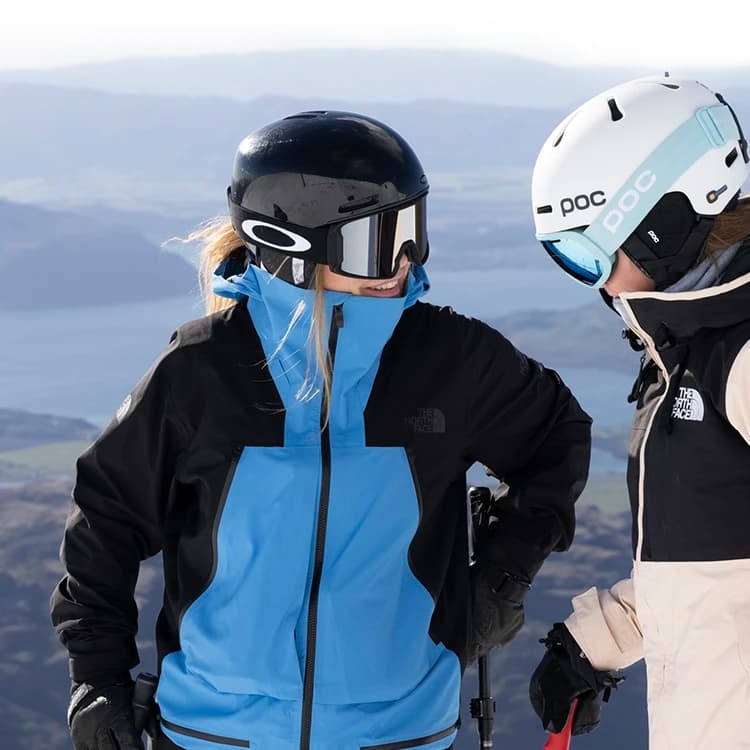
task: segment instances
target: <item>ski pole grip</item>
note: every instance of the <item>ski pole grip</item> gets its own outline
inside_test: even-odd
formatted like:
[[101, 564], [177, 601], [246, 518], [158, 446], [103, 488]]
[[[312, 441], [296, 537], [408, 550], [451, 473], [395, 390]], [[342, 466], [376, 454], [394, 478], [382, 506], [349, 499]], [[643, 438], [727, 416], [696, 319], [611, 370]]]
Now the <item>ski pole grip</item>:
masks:
[[135, 726], [138, 736], [142, 734], [154, 709], [154, 697], [158, 683], [158, 677], [150, 673], [140, 673], [136, 678], [134, 687], [132, 704]]

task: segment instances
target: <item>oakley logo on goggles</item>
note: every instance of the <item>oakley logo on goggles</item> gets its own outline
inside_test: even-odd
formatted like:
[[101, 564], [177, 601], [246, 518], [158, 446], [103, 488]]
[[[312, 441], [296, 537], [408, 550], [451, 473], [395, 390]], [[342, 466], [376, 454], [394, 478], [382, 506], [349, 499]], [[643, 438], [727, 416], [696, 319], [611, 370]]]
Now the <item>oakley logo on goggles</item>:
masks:
[[391, 278], [398, 272], [401, 256], [406, 255], [413, 263], [423, 264], [428, 255], [425, 196], [410, 205], [384, 211], [361, 218], [317, 228], [309, 228], [291, 224], [275, 224], [273, 219], [247, 210], [230, 201], [229, 207], [234, 225], [244, 242], [271, 248], [285, 254], [329, 266], [335, 273], [360, 278]]
[[617, 250], [637, 228], [642, 220], [681, 175], [706, 153], [740, 137], [736, 121], [728, 105], [720, 104], [700, 109], [659, 144], [636, 169], [588, 227], [535, 235], [545, 250], [556, 263], [574, 279], [587, 286], [596, 288], [605, 283], [611, 274]]

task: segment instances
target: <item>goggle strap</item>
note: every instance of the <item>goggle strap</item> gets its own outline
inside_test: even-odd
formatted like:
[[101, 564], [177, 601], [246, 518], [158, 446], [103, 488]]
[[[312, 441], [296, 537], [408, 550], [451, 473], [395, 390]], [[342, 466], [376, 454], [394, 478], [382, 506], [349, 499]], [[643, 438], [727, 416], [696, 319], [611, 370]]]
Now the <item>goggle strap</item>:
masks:
[[737, 126], [729, 108], [722, 103], [702, 108], [674, 131], [637, 167], [614, 196], [608, 200], [606, 205], [594, 222], [583, 233], [610, 255], [632, 234], [650, 210], [664, 194], [668, 192], [677, 179], [710, 150], [740, 137]]

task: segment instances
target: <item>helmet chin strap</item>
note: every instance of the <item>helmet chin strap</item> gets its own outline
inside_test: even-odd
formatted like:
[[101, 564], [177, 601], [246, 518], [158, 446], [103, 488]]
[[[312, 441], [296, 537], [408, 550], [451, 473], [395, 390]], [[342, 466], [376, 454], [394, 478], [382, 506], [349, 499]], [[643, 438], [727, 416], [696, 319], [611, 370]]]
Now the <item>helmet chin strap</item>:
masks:
[[258, 265], [262, 268], [278, 278], [294, 286], [304, 288], [310, 288], [313, 280], [316, 266], [315, 262], [289, 256], [281, 252], [266, 247], [258, 246], [257, 251]]

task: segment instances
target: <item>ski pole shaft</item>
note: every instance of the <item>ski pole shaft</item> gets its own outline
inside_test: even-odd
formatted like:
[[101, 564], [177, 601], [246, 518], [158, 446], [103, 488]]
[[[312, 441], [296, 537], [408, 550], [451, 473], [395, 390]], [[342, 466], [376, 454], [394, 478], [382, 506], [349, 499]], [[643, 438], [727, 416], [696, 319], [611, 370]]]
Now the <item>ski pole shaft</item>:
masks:
[[[470, 714], [477, 722], [480, 750], [493, 750], [493, 731], [495, 707], [495, 703], [490, 691], [489, 653], [477, 658], [478, 670], [479, 697], [470, 700]], [[468, 491], [470, 515], [470, 533], [469, 538], [470, 558], [469, 563], [472, 567], [476, 562], [476, 551], [474, 544], [478, 530], [489, 523], [489, 514], [492, 501], [492, 493], [489, 487], [479, 486], [471, 486]]]
[[566, 723], [560, 733], [550, 733], [544, 746], [544, 750], [569, 750], [570, 746], [573, 722], [578, 701], [574, 700]]
[[470, 714], [477, 722], [480, 750], [491, 750], [493, 743], [492, 737], [495, 711], [495, 702], [490, 693], [490, 675], [488, 655], [478, 657], [479, 697], [470, 700]]
[[495, 704], [490, 692], [490, 681], [488, 657], [486, 655], [478, 658], [478, 671], [480, 691], [480, 700], [482, 707], [480, 715], [477, 720], [480, 740], [480, 748], [488, 750], [493, 747], [492, 733], [493, 735], [494, 713]]

